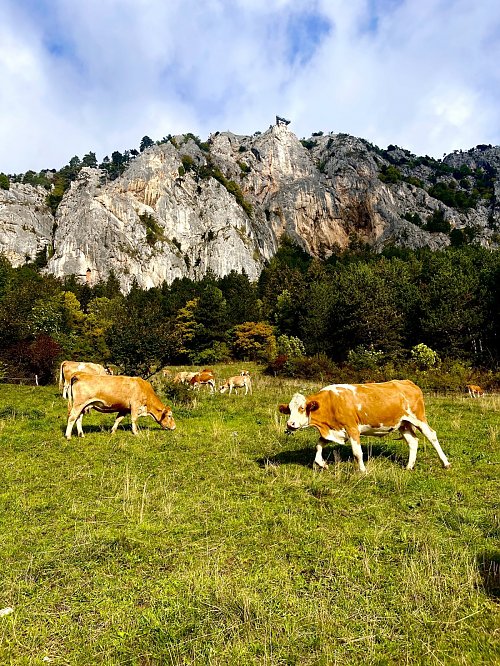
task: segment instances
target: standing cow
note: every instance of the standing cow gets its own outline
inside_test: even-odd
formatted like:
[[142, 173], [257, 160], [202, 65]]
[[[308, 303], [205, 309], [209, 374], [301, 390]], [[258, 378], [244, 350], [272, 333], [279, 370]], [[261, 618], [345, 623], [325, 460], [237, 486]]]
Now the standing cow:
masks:
[[67, 399], [69, 390], [71, 377], [77, 372], [84, 372], [97, 375], [113, 375], [112, 371], [100, 364], [88, 362], [81, 362], [64, 360], [60, 365], [59, 382], [59, 390], [62, 390], [62, 397]]
[[215, 391], [215, 375], [210, 369], [206, 369], [196, 374], [190, 379], [190, 386], [194, 389], [198, 389], [202, 385], [208, 385], [211, 393]]
[[320, 437], [314, 462], [323, 469], [328, 466], [322, 456], [322, 448], [327, 442], [350, 443], [360, 471], [364, 472], [365, 468], [359, 435], [380, 436], [398, 430], [407, 443], [410, 451], [407, 469], [413, 469], [416, 459], [418, 444], [417, 431], [421, 432], [434, 447], [445, 468], [451, 466], [440, 445], [435, 432], [427, 423], [423, 395], [419, 387], [409, 380], [395, 380], [382, 383], [354, 384], [341, 384], [327, 386], [317, 393], [306, 397], [298, 393], [293, 396], [289, 404], [279, 406], [279, 411], [290, 416], [287, 422], [288, 432], [311, 426], [319, 431]]
[[143, 416], [151, 416], [165, 429], [172, 430], [176, 427], [171, 408], [164, 405], [155, 393], [150, 383], [139, 377], [117, 376], [102, 376], [86, 373], [75, 373], [71, 379], [68, 412], [68, 418], [65, 436], [70, 440], [73, 427], [76, 421], [78, 436], [83, 437], [82, 421], [83, 415], [92, 409], [104, 413], [118, 413], [111, 432], [115, 433], [120, 422], [127, 414], [131, 415], [133, 435], [138, 435], [137, 424], [137, 418]]
[[225, 383], [220, 386], [219, 389], [220, 393], [224, 393], [227, 389], [231, 395], [233, 388], [237, 394], [237, 390], [241, 388], [245, 388], [245, 396], [250, 391], [252, 394], [252, 387], [251, 380], [249, 375], [243, 375], [239, 374], [241, 375], [234, 376], [227, 379]]
[[482, 388], [480, 386], [476, 385], [467, 385], [466, 387], [471, 398], [476, 398], [484, 396], [484, 392]]

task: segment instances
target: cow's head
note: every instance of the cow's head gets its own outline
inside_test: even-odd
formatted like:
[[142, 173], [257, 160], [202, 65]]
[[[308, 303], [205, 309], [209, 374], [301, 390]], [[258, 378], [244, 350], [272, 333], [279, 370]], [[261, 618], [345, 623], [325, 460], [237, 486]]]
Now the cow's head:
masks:
[[279, 412], [290, 415], [290, 417], [287, 422], [287, 429], [290, 431], [294, 431], [298, 429], [307, 427], [309, 424], [309, 416], [311, 412], [317, 410], [319, 405], [316, 401], [307, 401], [306, 397], [299, 393], [295, 393], [288, 405], [283, 404], [279, 406]]
[[159, 420], [160, 425], [165, 429], [175, 430], [176, 426], [172, 411], [170, 407], [166, 407], [163, 411]]

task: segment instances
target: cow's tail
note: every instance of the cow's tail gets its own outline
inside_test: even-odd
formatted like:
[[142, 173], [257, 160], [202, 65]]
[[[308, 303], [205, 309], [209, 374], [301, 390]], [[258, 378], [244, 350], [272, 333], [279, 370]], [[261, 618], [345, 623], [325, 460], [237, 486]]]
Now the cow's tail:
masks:
[[74, 401], [73, 398], [73, 384], [79, 380], [79, 378], [77, 374], [76, 374], [71, 377], [70, 381], [70, 385], [68, 391], [68, 409], [71, 409], [72, 406]]
[[62, 389], [64, 380], [63, 369], [65, 361], [64, 361], [60, 363], [59, 382], [59, 390], [61, 391]]

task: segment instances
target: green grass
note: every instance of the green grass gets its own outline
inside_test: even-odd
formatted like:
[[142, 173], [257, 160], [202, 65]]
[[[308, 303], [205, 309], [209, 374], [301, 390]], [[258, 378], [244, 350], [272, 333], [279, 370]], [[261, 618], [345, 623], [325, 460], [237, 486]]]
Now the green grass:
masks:
[[422, 440], [414, 473], [404, 470], [408, 454], [404, 441], [364, 439], [367, 475], [357, 473], [349, 447], [339, 447], [341, 460], [335, 463], [330, 452], [330, 468], [324, 472], [312, 469], [317, 434], [309, 429], [287, 437], [277, 406], [305, 384], [254, 376], [254, 396], [198, 393], [193, 406], [173, 405], [178, 429], [164, 432], [151, 419], [140, 419], [140, 436], [132, 436], [129, 419], [114, 437], [109, 433], [113, 417], [93, 413], [83, 418], [85, 438], [65, 441], [66, 406], [55, 387], [0, 386], [0, 609], [11, 605], [15, 612], [0, 619], [0, 664], [41, 664], [46, 656], [53, 664], [204, 665], [499, 664], [500, 644], [499, 398], [428, 397], [429, 418], [453, 467], [445, 471], [432, 447]]

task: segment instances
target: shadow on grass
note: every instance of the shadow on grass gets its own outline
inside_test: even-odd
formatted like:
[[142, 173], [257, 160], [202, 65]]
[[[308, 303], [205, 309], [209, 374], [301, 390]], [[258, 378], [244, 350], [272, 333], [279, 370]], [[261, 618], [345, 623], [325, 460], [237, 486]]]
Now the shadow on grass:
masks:
[[487, 595], [497, 600], [500, 600], [500, 551], [486, 551], [478, 555], [477, 562], [478, 569], [481, 579], [483, 588]]
[[[263, 458], [256, 459], [259, 466], [264, 467], [268, 464], [294, 464], [306, 466], [312, 466], [315, 455], [315, 450], [316, 442], [313, 446], [282, 451], [276, 454]], [[365, 462], [371, 458], [383, 457], [404, 467], [407, 461], [399, 454], [380, 443], [374, 443], [370, 442], [363, 446], [363, 457]], [[346, 462], [353, 459], [352, 451], [349, 445], [339, 446], [327, 446], [323, 448], [323, 456], [328, 464]]]

